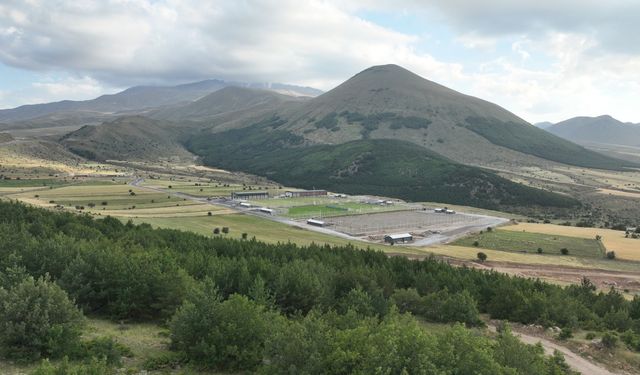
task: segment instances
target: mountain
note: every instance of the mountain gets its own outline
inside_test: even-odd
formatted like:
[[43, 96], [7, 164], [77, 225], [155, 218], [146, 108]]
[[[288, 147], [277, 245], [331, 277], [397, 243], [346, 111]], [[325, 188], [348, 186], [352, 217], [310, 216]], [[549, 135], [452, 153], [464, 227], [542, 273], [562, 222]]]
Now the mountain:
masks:
[[202, 81], [174, 86], [136, 86], [115, 94], [103, 95], [95, 99], [83, 101], [73, 101], [67, 100], [53, 103], [26, 105], [12, 109], [0, 110], [0, 122], [13, 122], [24, 121], [42, 117], [56, 113], [68, 113], [77, 115], [81, 113], [87, 116], [94, 116], [98, 114], [110, 114], [136, 110], [137, 111], [180, 103], [194, 101], [220, 89], [231, 86], [258, 88], [284, 93], [296, 96], [313, 96], [318, 95], [322, 92], [313, 88], [282, 84], [230, 82], [219, 80], [206, 80]]
[[96, 126], [85, 126], [62, 137], [60, 142], [71, 151], [86, 158], [97, 160], [154, 160], [165, 159], [192, 160], [194, 156], [189, 153], [177, 142], [176, 125], [170, 123], [139, 116], [127, 116]]
[[545, 122], [541, 122], [533, 124], [535, 126], [541, 129], [545, 130], [549, 128], [554, 125], [552, 122], [548, 122], [549, 121]]
[[640, 124], [624, 123], [608, 115], [604, 115], [597, 117], [576, 117], [558, 123], [547, 129], [551, 133], [576, 143], [585, 144], [601, 144], [620, 145], [636, 147], [640, 147]]
[[181, 121], [187, 120], [194, 121], [202, 121], [226, 114], [237, 114], [240, 112], [251, 112], [255, 115], [262, 112], [275, 110], [289, 102], [298, 102], [304, 100], [303, 98], [280, 94], [276, 92], [261, 89], [245, 88], [233, 86], [229, 86], [207, 95], [202, 98], [190, 103], [160, 109], [146, 114], [151, 117], [168, 120]]
[[[492, 103], [460, 93], [425, 79], [397, 65], [374, 66], [361, 72], [337, 87], [322, 95], [297, 103], [287, 105], [268, 116], [273, 121], [267, 126], [271, 127], [276, 123], [282, 129], [303, 137], [308, 144], [335, 144], [364, 139], [394, 139], [412, 142], [460, 163], [499, 169], [509, 168], [513, 166], [538, 166], [547, 165], [549, 161], [577, 166], [610, 169], [621, 169], [635, 164], [608, 157], [575, 144], [537, 128], [504, 109]], [[221, 131], [267, 121], [255, 117], [247, 121], [241, 121], [236, 118], [233, 126], [220, 121], [211, 126], [213, 132]]]
[[425, 79], [397, 65], [373, 66], [361, 72], [337, 87], [324, 94], [281, 112], [279, 116], [286, 121], [283, 128], [302, 136], [311, 143], [333, 144], [362, 139], [396, 139], [412, 142], [462, 163], [494, 167], [497, 163], [541, 164], [540, 159], [584, 167], [619, 169], [630, 163], [608, 157], [574, 144], [535, 127], [508, 111], [492, 103], [460, 93]]

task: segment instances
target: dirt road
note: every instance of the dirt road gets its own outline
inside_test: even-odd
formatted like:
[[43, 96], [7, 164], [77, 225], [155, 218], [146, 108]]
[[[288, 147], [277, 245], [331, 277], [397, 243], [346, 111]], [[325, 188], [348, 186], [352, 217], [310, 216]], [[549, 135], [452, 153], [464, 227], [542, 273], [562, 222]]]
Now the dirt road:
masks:
[[[546, 355], [552, 355], [557, 350], [563, 354], [568, 365], [574, 370], [579, 372], [584, 375], [625, 375], [626, 373], [610, 371], [601, 365], [593, 363], [567, 348], [546, 339], [533, 336], [520, 332], [514, 330], [513, 333], [516, 337], [519, 337], [521, 341], [527, 344], [533, 345], [540, 343], [544, 349]], [[491, 325], [490, 324], [489, 329], [494, 332], [496, 331], [496, 327]]]

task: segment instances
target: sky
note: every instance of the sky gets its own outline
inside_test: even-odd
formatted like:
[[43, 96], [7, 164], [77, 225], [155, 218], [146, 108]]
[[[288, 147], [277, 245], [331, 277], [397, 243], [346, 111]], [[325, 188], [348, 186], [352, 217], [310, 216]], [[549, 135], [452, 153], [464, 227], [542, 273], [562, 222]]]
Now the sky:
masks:
[[576, 116], [594, 116], [609, 114], [623, 121], [640, 122], [640, 3], [636, 0], [360, 0], [218, 0], [0, 0], [0, 108], [68, 99], [78, 100], [89, 99], [136, 85], [169, 85], [212, 78], [256, 82], [276, 82], [303, 85], [329, 90], [368, 66], [393, 63], [400, 65], [426, 78], [457, 90], [498, 104], [530, 122], [559, 121]]

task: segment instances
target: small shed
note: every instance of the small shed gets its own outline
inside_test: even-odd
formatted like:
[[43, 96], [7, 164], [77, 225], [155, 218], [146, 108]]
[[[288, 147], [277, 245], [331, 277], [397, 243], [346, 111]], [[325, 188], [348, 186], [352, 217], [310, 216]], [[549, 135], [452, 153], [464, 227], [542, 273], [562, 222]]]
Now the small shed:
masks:
[[413, 241], [413, 236], [409, 233], [401, 233], [399, 234], [393, 234], [385, 235], [384, 240], [387, 243], [394, 244], [399, 242], [404, 243]]

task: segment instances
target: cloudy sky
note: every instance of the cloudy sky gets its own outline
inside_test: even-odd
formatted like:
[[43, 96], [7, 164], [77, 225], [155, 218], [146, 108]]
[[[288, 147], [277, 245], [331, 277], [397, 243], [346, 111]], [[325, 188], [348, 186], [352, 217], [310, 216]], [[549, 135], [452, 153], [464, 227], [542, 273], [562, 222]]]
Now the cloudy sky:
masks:
[[211, 78], [232, 80], [293, 83], [328, 90], [368, 66], [391, 63], [399, 64], [427, 78], [463, 92], [495, 102], [529, 121], [559, 121], [573, 116], [610, 114], [624, 121], [640, 122], [640, 1], [632, 0], [364, 0], [360, 1], [338, 0], [224, 0], [1, 0], [0, 5], [0, 108], [65, 99], [88, 99], [138, 84], [172, 84]]

